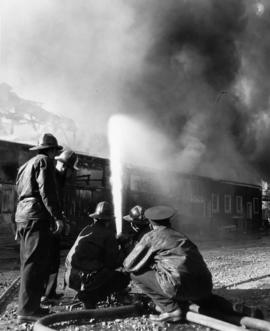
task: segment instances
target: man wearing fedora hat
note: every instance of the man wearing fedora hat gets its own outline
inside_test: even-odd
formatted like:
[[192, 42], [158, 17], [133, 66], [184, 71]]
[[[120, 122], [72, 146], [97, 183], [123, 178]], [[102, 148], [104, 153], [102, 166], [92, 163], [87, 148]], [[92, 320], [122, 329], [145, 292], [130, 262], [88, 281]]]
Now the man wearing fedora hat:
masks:
[[[64, 223], [63, 235], [68, 235], [70, 231], [70, 224], [67, 218], [64, 214], [63, 208], [64, 190], [66, 184], [72, 180], [76, 171], [79, 170], [78, 165], [78, 157], [75, 152], [69, 149], [64, 149], [60, 155], [55, 156], [56, 164], [56, 179], [61, 207]], [[52, 232], [51, 237], [50, 262], [48, 278], [45, 284], [45, 290], [44, 294], [41, 299], [42, 304], [54, 304], [64, 295], [61, 293], [56, 293], [58, 273], [60, 265], [60, 252], [61, 234], [53, 234]]]
[[40, 137], [37, 145], [29, 149], [38, 152], [37, 155], [32, 158], [20, 167], [17, 175], [16, 184], [18, 202], [15, 216], [15, 220], [17, 225], [17, 234], [20, 240], [21, 275], [21, 279], [18, 304], [18, 322], [31, 322], [49, 312], [40, 307], [40, 301], [44, 288], [44, 284], [49, 264], [50, 236], [50, 231], [61, 232], [63, 225], [61, 218], [61, 210], [57, 191], [57, 187], [55, 175], [54, 158], [62, 148], [58, 143], [56, 138], [52, 134], [46, 133]]
[[78, 292], [78, 297], [84, 304], [86, 309], [95, 308], [98, 301], [104, 299], [113, 292], [120, 291], [126, 288], [129, 282], [129, 276], [115, 269], [121, 266], [124, 256], [119, 247], [115, 235], [115, 230], [113, 212], [113, 207], [109, 202], [103, 201], [97, 204], [95, 212], [89, 215], [94, 221], [94, 223], [85, 227], [80, 233], [73, 246], [68, 253], [66, 260], [66, 265], [65, 280], [67, 285]]
[[184, 311], [186, 304], [189, 300], [201, 300], [210, 296], [212, 289], [212, 277], [197, 247], [184, 235], [172, 229], [170, 225], [170, 220], [175, 214], [174, 209], [168, 206], [156, 206], [145, 210], [145, 216], [152, 223], [153, 230], [144, 235], [140, 241], [126, 258], [124, 262], [125, 270], [131, 273], [131, 279], [135, 281], [145, 294], [152, 299], [160, 316], [154, 315], [150, 316], [152, 320], [173, 322], [180, 321], [184, 316]]

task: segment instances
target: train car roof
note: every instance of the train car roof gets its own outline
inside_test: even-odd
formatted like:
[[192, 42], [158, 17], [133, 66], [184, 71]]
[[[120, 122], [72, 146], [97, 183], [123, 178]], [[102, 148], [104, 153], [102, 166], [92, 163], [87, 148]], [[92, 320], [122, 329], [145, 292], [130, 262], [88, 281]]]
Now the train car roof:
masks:
[[[171, 171], [171, 173], [175, 173], [175, 175], [177, 175], [182, 176], [186, 178], [193, 179], [193, 178], [201, 181], [211, 181], [215, 183], [218, 183], [231, 185], [245, 187], [260, 189], [261, 191], [261, 185], [257, 184], [247, 183], [229, 180], [223, 179], [218, 179], [210, 177], [195, 174], [180, 172], [175, 171]], [[159, 169], [153, 169], [146, 167], [136, 167], [129, 164], [128, 169], [136, 171], [147, 172], [154, 172], [159, 175], [161, 173], [159, 172], [164, 172], [169, 173], [169, 171], [167, 170], [163, 170], [159, 171]]]
[[[173, 172], [177, 175], [179, 175], [188, 178], [201, 179], [199, 180], [212, 181], [218, 183], [239, 186], [243, 186], [251, 188], [261, 189], [261, 185], [258, 185], [254, 184], [228, 180], [222, 179], [217, 179], [209, 177], [194, 174], [182, 173], [174, 171], [172, 171], [173, 174]], [[109, 164], [109, 159], [107, 158], [97, 156], [88, 154], [86, 153], [75, 150], [76, 153], [81, 157], [86, 158], [91, 160], [95, 159], [104, 162], [104, 164]], [[158, 169], [152, 169], [147, 167], [137, 166], [133, 166], [129, 164], [125, 166], [128, 168], [126, 169], [134, 170], [144, 172], [152, 172], [160, 173]], [[34, 145], [32, 145], [27, 143], [10, 141], [8, 140], [4, 140], [0, 139], [0, 144], [13, 145], [24, 147], [24, 149], [28, 149]]]
[[[34, 146], [35, 145], [23, 142], [17, 142], [6, 140], [0, 139], [0, 145], [9, 145], [13, 146], [15, 145], [19, 147], [23, 147], [25, 149], [29, 149], [29, 148]], [[89, 158], [98, 159], [104, 161], [104, 163], [106, 163], [110, 161], [106, 158], [105, 158], [91, 154], [91, 155], [86, 153], [75, 150], [74, 151], [75, 153], [82, 157]], [[31, 151], [30, 151], [28, 152], [33, 152]]]

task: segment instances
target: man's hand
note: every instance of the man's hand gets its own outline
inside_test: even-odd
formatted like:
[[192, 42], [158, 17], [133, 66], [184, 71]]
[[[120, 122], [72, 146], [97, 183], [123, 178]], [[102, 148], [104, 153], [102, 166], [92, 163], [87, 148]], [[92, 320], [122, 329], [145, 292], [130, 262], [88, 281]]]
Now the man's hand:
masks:
[[57, 234], [61, 234], [61, 233], [63, 229], [64, 225], [62, 220], [57, 219], [56, 221], [55, 219], [55, 224], [54, 228], [52, 232], [55, 236]]

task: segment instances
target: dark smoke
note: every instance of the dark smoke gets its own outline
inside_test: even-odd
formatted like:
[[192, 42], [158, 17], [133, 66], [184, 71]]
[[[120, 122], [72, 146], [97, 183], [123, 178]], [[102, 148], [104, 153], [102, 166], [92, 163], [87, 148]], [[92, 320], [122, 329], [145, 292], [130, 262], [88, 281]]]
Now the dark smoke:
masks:
[[[156, 144], [164, 149], [162, 154], [158, 148], [159, 158], [152, 157], [154, 165], [162, 160], [166, 167], [207, 176], [257, 183], [261, 178], [268, 179], [270, 175], [270, 162], [268, 156], [268, 146], [270, 139], [269, 93], [270, 85], [269, 55], [270, 51], [270, 8], [267, 0], [203, 0], [151, 0], [115, 1], [113, 7], [110, 1], [79, 0], [62, 2], [57, 0], [31, 1], [29, 7], [20, 5], [19, 10], [16, 6], [17, 0], [6, 1], [6, 10], [2, 36], [3, 48], [1, 59], [4, 68], [8, 68], [3, 76], [19, 95], [27, 99], [34, 100], [50, 105], [49, 110], [72, 118], [80, 128], [77, 141], [71, 146], [92, 154], [108, 156], [106, 141], [107, 122], [110, 116], [117, 113], [124, 113], [144, 124], [158, 141], [138, 144], [133, 153], [135, 159], [139, 159], [141, 155], [154, 154], [152, 146]], [[127, 132], [126, 141], [134, 140]], [[138, 137], [145, 135], [137, 132]], [[161, 136], [166, 136], [163, 142]]]
[[[256, 11], [259, 3], [234, 0], [224, 1], [206, 1], [192, 0], [186, 1], [147, 2], [142, 4], [138, 12], [136, 24], [147, 25], [151, 33], [148, 52], [145, 58], [145, 70], [140, 77], [131, 83], [131, 93], [142, 99], [153, 114], [157, 125], [166, 129], [176, 147], [175, 157], [189, 145], [191, 153], [198, 155], [194, 162], [188, 163], [192, 170], [200, 174], [256, 182], [261, 176], [268, 177], [270, 162], [267, 156], [267, 148], [269, 137], [269, 82], [268, 56], [270, 45], [264, 38], [269, 39], [269, 7], [264, 7], [263, 18]], [[244, 79], [250, 79], [253, 83], [250, 103], [246, 104], [246, 97], [238, 91]], [[266, 117], [268, 121], [262, 128], [262, 116]], [[179, 163], [183, 163], [184, 155], [180, 153]]]

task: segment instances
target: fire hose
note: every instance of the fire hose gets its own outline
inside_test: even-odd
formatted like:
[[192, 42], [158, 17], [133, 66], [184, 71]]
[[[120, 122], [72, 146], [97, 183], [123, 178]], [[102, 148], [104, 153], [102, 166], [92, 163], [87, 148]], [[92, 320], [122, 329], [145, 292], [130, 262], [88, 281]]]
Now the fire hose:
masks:
[[94, 319], [100, 319], [104, 318], [109, 319], [124, 318], [133, 315], [133, 316], [141, 313], [143, 305], [130, 305], [119, 307], [108, 308], [92, 309], [80, 310], [68, 312], [56, 313], [43, 317], [34, 324], [33, 331], [52, 331], [56, 330], [48, 326], [59, 323], [68, 322], [73, 324], [77, 321], [84, 321], [88, 324]]
[[[68, 312], [57, 313], [43, 317], [34, 324], [33, 331], [55, 331], [50, 326], [62, 323], [68, 323], [73, 324], [79, 321], [85, 321], [87, 325], [97, 319], [116, 319], [140, 315], [143, 311], [143, 305], [139, 304], [130, 305], [119, 307], [107, 308], [83, 310]], [[270, 323], [266, 321], [248, 317], [230, 316], [223, 313], [219, 313], [219, 319], [202, 314], [197, 312], [199, 307], [195, 305], [191, 305], [189, 310], [186, 315], [186, 321], [197, 324], [220, 331], [235, 331], [246, 330], [250, 328], [254, 330], [265, 331], [270, 331]]]

